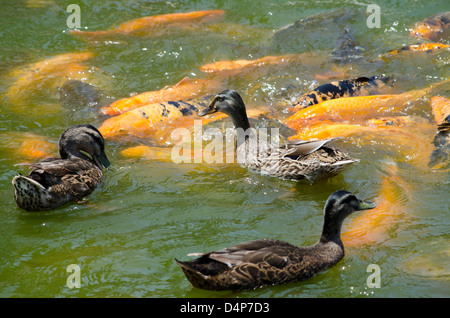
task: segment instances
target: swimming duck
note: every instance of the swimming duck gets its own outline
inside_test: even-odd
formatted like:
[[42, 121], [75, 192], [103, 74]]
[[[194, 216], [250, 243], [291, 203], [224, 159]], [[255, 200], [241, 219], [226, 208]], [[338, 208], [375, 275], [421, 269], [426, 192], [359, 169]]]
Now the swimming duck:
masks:
[[325, 145], [337, 138], [333, 138], [325, 140], [305, 141], [301, 140], [284, 144], [280, 146], [269, 144], [266, 140], [259, 138], [254, 129], [250, 129], [250, 126], [246, 111], [245, 105], [239, 93], [233, 90], [225, 90], [216, 95], [213, 101], [209, 106], [199, 113], [199, 116], [204, 116], [218, 111], [227, 114], [231, 119], [234, 124], [237, 134], [236, 152], [238, 163], [247, 168], [265, 175], [277, 177], [284, 179], [299, 181], [306, 180], [312, 183], [321, 181], [334, 176], [341, 172], [349, 165], [358, 161], [339, 150]]
[[69, 202], [76, 201], [92, 193], [101, 181], [103, 174], [102, 168], [110, 165], [104, 151], [104, 139], [98, 130], [93, 125], [77, 125], [68, 128], [62, 134], [59, 141], [59, 148], [60, 158], [47, 158], [37, 163], [30, 165], [31, 171], [28, 176], [19, 175], [13, 178], [12, 183], [15, 188], [15, 200], [20, 208], [31, 211], [51, 210]]
[[198, 258], [187, 262], [176, 261], [180, 266], [188, 279], [195, 287], [210, 290], [230, 290], [253, 289], [269, 285], [273, 285], [309, 279], [319, 272], [334, 266], [344, 257], [344, 247], [340, 237], [342, 223], [347, 216], [356, 211], [375, 208], [375, 204], [358, 199], [354, 194], [343, 190], [338, 190], [329, 196], [324, 208], [324, 223], [321, 237], [313, 246], [299, 247], [283, 241], [268, 239], [250, 241], [217, 251], [203, 254], [199, 253], [187, 254], [191, 256], [201, 256]]

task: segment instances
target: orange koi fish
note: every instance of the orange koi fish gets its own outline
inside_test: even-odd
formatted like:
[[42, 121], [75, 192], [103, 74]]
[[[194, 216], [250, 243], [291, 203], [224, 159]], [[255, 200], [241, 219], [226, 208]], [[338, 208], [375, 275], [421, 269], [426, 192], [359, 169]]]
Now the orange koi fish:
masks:
[[51, 143], [41, 139], [31, 139], [27, 140], [24, 140], [20, 146], [16, 150], [17, 154], [25, 159], [30, 160], [42, 159], [46, 157], [52, 157], [58, 150], [57, 144]]
[[[139, 138], [150, 138], [159, 144], [169, 144], [168, 140], [172, 131], [177, 128], [191, 128], [194, 124], [194, 120], [200, 120], [195, 115], [202, 109], [208, 106], [212, 100], [210, 96], [200, 99], [196, 99], [194, 104], [191, 100], [183, 101], [173, 101], [146, 105], [113, 117], [109, 118], [103, 122], [99, 129], [104, 138], [117, 138], [127, 136], [133, 136]], [[227, 117], [224, 113], [218, 113], [201, 119], [202, 126], [212, 121]], [[247, 112], [249, 116], [258, 115], [264, 112], [264, 110], [256, 109], [249, 109]]]
[[416, 37], [424, 38], [432, 41], [436, 41], [448, 38], [448, 31], [450, 27], [450, 11], [444, 13], [438, 14], [424, 20], [415, 24], [413, 29], [411, 30], [411, 34]]
[[372, 118], [367, 121], [367, 125], [370, 126], [382, 127], [385, 126], [396, 126], [401, 127], [409, 125], [408, 128], [414, 128], [418, 131], [425, 128], [425, 127], [429, 129], [431, 127], [431, 123], [426, 119], [421, 117], [415, 116], [398, 116], [394, 117], [382, 117]]
[[304, 127], [299, 131], [297, 135], [289, 137], [290, 140], [326, 139], [332, 136], [339, 137], [346, 137], [356, 133], [368, 132], [372, 132], [373, 128], [359, 125], [351, 124], [338, 124], [331, 121], [321, 121], [321, 122]]
[[447, 80], [423, 89], [406, 92], [401, 94], [346, 97], [328, 100], [300, 110], [288, 118], [283, 122], [290, 128], [299, 130], [306, 121], [314, 119], [328, 119], [334, 121], [361, 119], [370, 117], [383, 115], [383, 113], [389, 113], [401, 110], [409, 102], [429, 95], [436, 89], [444, 85], [448, 85], [449, 80]]
[[409, 52], [429, 52], [441, 49], [446, 49], [450, 48], [450, 45], [439, 43], [423, 43], [419, 44], [413, 45], [403, 47], [399, 49], [394, 50], [382, 55], [382, 57], [385, 57], [402, 53]]
[[18, 157], [19, 160], [23, 160], [33, 162], [37, 160], [37, 159], [41, 159], [54, 156], [58, 151], [58, 147], [57, 143], [48, 142], [47, 139], [41, 136], [29, 133], [7, 132], [9, 133], [2, 133], [0, 136], [0, 147], [6, 152], [12, 152], [12, 157]]
[[[197, 105], [188, 101], [169, 101], [171, 102], [157, 103], [145, 105], [105, 120], [99, 129], [104, 138], [109, 138], [126, 134], [130, 134], [141, 138], [145, 138], [154, 133], [154, 129], [158, 129], [158, 124], [189, 115], [192, 115], [198, 112], [200, 101]], [[203, 107], [206, 107], [210, 100], [210, 98], [205, 98], [203, 101]]]
[[320, 86], [304, 94], [290, 107], [289, 111], [294, 112], [312, 105], [314, 105], [327, 100], [358, 95], [360, 96], [367, 95], [372, 95], [374, 91], [387, 85], [391, 85], [393, 81], [391, 77], [374, 76], [372, 77], [360, 77], [352, 79], [332, 82]]
[[412, 199], [410, 187], [398, 175], [398, 168], [393, 163], [387, 168], [392, 171], [387, 175], [383, 176], [380, 193], [380, 197], [376, 203], [376, 208], [358, 216], [347, 226], [347, 230], [343, 232], [341, 236], [342, 240], [346, 246], [359, 246], [365, 244], [372, 244], [381, 243], [390, 237], [388, 233], [400, 225], [405, 223], [409, 217], [407, 210], [406, 203]]
[[293, 129], [300, 129], [301, 125], [303, 125], [305, 121], [315, 119], [329, 119], [333, 121], [348, 120], [359, 118], [368, 117], [372, 115], [381, 115], [383, 110], [401, 109], [404, 104], [410, 100], [413, 95], [416, 98], [423, 96], [422, 92], [406, 96], [401, 95], [375, 95], [367, 96], [345, 97], [337, 99], [333, 99], [322, 102], [300, 110], [286, 119], [284, 123], [289, 127]]
[[226, 13], [222, 10], [206, 10], [204, 11], [197, 11], [185, 13], [177, 13], [143, 17], [126, 22], [120, 25], [119, 27], [104, 31], [87, 31], [71, 30], [70, 33], [87, 40], [94, 40], [100, 37], [115, 35], [146, 36], [159, 36], [167, 32], [175, 30], [182, 30], [188, 28], [193, 25], [211, 22], [220, 18]]
[[[213, 163], [223, 163], [227, 162], [226, 153], [234, 153], [234, 143], [226, 144], [222, 154], [212, 154], [207, 147], [207, 143], [200, 146], [196, 146], [187, 142], [182, 145], [184, 147], [183, 152], [187, 150], [187, 154], [175, 153], [181, 149], [174, 149], [173, 146], [165, 147], [157, 147], [141, 145], [124, 149], [121, 153], [124, 157], [131, 158], [142, 158], [148, 160], [155, 160], [165, 162], [178, 162], [174, 159], [174, 155], [178, 156], [182, 155], [187, 162], [184, 163], [201, 163], [205, 162], [210, 164]], [[199, 147], [200, 151], [194, 147]], [[180, 141], [174, 141], [177, 143]]]
[[[318, 122], [302, 128], [297, 135], [289, 137], [290, 140], [295, 140], [324, 139], [338, 137], [359, 136], [363, 136], [364, 134], [372, 136], [374, 135], [383, 136], [386, 134], [393, 134], [397, 133], [403, 135], [406, 143], [408, 138], [415, 138], [413, 132], [421, 131], [423, 133], [433, 130], [433, 125], [424, 120], [409, 120], [403, 117], [394, 117], [392, 118], [381, 118], [367, 121], [361, 124], [337, 123], [327, 120]], [[397, 136], [392, 136], [394, 141], [398, 138], [398, 142], [402, 140]], [[402, 126], [408, 124], [409, 124], [408, 129], [403, 129]]]
[[196, 79], [190, 79], [186, 77], [174, 86], [163, 88], [157, 91], [151, 91], [142, 93], [131, 97], [118, 100], [112, 103], [111, 105], [101, 108], [100, 113], [112, 116], [121, 114], [145, 105], [177, 100], [183, 100], [195, 97], [218, 89], [219, 83], [212, 80]]
[[290, 55], [274, 56], [266, 56], [258, 59], [252, 60], [248, 60], [244, 59], [232, 61], [219, 61], [203, 65], [199, 68], [203, 72], [211, 73], [216, 72], [227, 70], [232, 70], [239, 69], [243, 68], [247, 66], [255, 66], [270, 65], [288, 62], [298, 58], [298, 56], [294, 54], [288, 54]]
[[398, 160], [404, 160], [421, 169], [426, 166], [429, 161], [429, 157], [433, 150], [433, 146], [429, 141], [435, 128], [431, 123], [424, 119], [408, 119], [406, 117], [369, 120], [361, 124], [336, 123], [329, 121], [324, 121], [305, 127], [296, 135], [288, 138], [290, 140], [298, 140], [323, 139], [339, 137], [345, 137], [355, 143], [370, 144], [380, 144], [388, 147], [397, 154], [401, 156]]
[[[5, 94], [9, 102], [17, 106], [24, 103], [25, 97], [28, 97], [34, 93], [38, 93], [44, 88], [52, 85], [56, 86], [59, 80], [63, 77], [77, 78], [83, 76], [79, 73], [89, 70], [87, 66], [80, 63], [95, 56], [90, 52], [83, 52], [81, 53], [68, 53], [57, 55], [48, 59], [16, 68], [10, 72], [9, 76], [15, 80]], [[10, 110], [17, 111], [25, 110], [20, 107], [15, 107]]]

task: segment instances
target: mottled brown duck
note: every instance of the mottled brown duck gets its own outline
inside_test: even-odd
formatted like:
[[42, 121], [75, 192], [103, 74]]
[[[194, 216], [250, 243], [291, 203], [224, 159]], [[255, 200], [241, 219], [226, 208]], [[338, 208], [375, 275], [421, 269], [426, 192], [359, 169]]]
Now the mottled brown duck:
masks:
[[198, 288], [210, 290], [232, 290], [253, 289], [269, 285], [274, 285], [306, 280], [335, 265], [344, 257], [344, 247], [340, 237], [342, 223], [347, 216], [356, 211], [375, 208], [373, 203], [362, 201], [348, 191], [338, 190], [328, 197], [324, 210], [324, 223], [321, 237], [313, 246], [299, 247], [286, 242], [272, 239], [265, 239], [246, 242], [220, 250], [203, 254], [199, 253], [193, 253], [187, 255], [200, 257], [191, 261], [184, 262], [176, 260], [192, 285]]
[[301, 181], [307, 181], [311, 183], [319, 182], [335, 176], [341, 172], [352, 163], [358, 162], [358, 160], [335, 148], [328, 146], [329, 143], [338, 138], [332, 138], [324, 140], [305, 141], [303, 140], [295, 141], [279, 145], [273, 142], [273, 138], [269, 141], [260, 138], [260, 133], [250, 127], [245, 105], [239, 93], [233, 90], [225, 90], [215, 96], [214, 100], [209, 106], [199, 113], [199, 117], [220, 111], [226, 114], [231, 118], [236, 130], [236, 152], [237, 162], [243, 167], [261, 174], [288, 180]]
[[13, 178], [12, 183], [15, 189], [14, 197], [18, 206], [24, 210], [33, 211], [51, 210], [70, 202], [77, 201], [92, 193], [103, 179], [103, 167], [108, 167], [110, 164], [104, 152], [105, 147], [103, 138], [99, 131], [91, 125], [78, 125], [67, 128], [62, 134], [59, 141], [59, 148], [60, 158], [48, 158], [30, 165], [31, 170], [28, 176], [19, 175]]

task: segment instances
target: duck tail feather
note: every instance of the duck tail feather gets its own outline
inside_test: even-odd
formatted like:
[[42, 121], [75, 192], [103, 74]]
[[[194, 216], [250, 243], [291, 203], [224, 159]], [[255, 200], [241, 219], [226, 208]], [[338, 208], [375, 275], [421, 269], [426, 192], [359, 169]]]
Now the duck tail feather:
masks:
[[12, 183], [15, 188], [15, 198], [18, 205], [22, 208], [26, 210], [33, 211], [43, 210], [42, 204], [49, 201], [50, 195], [46, 188], [36, 181], [30, 178], [26, 177], [22, 175], [19, 175], [13, 178]]

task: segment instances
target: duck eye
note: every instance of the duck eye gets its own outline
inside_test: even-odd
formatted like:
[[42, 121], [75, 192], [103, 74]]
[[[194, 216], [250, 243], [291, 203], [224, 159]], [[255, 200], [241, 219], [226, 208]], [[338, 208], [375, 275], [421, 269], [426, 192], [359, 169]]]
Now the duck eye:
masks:
[[220, 102], [224, 101], [224, 97], [222, 96], [216, 96], [216, 101]]

